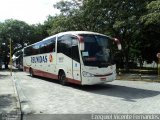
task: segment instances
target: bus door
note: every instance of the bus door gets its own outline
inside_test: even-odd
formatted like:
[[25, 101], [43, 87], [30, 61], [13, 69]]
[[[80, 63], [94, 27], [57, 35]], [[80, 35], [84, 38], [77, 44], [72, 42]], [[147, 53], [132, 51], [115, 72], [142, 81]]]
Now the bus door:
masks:
[[73, 79], [79, 81], [80, 83], [81, 79], [81, 75], [80, 72], [81, 74], [80, 69], [81, 69], [80, 62], [79, 52], [78, 45], [78, 41], [77, 37], [73, 37], [75, 36], [71, 37], [72, 39], [72, 69]]

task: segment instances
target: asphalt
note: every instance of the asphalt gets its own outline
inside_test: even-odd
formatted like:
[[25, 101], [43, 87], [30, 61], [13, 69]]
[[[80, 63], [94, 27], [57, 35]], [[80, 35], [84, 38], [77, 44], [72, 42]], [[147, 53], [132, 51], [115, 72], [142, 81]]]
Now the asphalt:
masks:
[[13, 82], [13, 78], [8, 71], [3, 71], [5, 70], [1, 71], [0, 72], [0, 120], [11, 120], [9, 119], [16, 120], [21, 120], [21, 112], [19, 99], [16, 88], [14, 84], [16, 83]]
[[[10, 72], [9, 71], [1, 70], [0, 73], [0, 120], [10, 120], [8, 119], [17, 120], [21, 120], [22, 118], [21, 106], [19, 96], [17, 92], [17, 89], [15, 81], [13, 76], [10, 76]], [[149, 75], [131, 74], [119, 74], [117, 77], [118, 80], [134, 80], [147, 81], [160, 82], [160, 77], [159, 77], [156, 75]]]

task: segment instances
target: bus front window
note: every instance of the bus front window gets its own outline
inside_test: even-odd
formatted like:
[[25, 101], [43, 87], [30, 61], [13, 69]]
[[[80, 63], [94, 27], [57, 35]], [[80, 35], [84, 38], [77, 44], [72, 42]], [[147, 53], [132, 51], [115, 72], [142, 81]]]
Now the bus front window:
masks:
[[82, 34], [84, 35], [80, 35], [84, 38], [84, 44], [85, 48], [82, 52], [81, 50], [82, 57], [84, 64], [84, 65], [89, 66], [108, 67], [107, 66], [111, 64], [110, 49], [110, 39], [107, 37], [99, 35], [87, 34]]

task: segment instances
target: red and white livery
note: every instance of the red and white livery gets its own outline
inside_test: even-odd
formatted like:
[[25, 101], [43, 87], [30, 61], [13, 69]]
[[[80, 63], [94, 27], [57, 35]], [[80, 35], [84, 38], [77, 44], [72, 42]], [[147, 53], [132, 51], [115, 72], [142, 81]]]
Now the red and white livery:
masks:
[[107, 82], [110, 82], [116, 79], [116, 66], [113, 61], [112, 58], [112, 54], [111, 45], [114, 40], [118, 45], [118, 48], [121, 49], [121, 46], [118, 40], [102, 34], [93, 32], [83, 31], [71, 31], [67, 32], [59, 33], [57, 34], [49, 37], [41, 41], [34, 44], [28, 46], [24, 48], [23, 59], [24, 71], [29, 72], [31, 76], [35, 75], [59, 80], [63, 85], [68, 82], [83, 85], [88, 85], [99, 84]]

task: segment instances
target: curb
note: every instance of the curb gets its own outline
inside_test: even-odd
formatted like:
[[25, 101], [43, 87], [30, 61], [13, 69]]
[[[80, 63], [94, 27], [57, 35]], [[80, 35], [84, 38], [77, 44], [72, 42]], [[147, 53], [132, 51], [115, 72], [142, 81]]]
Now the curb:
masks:
[[[4, 99], [5, 100], [7, 101], [3, 101], [3, 99], [2, 100], [2, 104], [6, 102], [6, 103], [8, 107], [6, 107], [8, 110], [9, 111], [5, 110], [1, 112], [3, 113], [0, 113], [0, 120], [22, 120], [21, 113], [21, 108], [19, 100], [19, 98], [15, 84], [13, 80], [13, 76], [10, 76], [8, 70], [4, 70], [6, 71], [2, 71], [0, 72], [4, 72], [6, 73], [2, 74], [2, 77], [4, 74], [4, 77], [5, 75], [4, 80], [7, 80], [7, 83], [3, 85], [7, 85], [2, 87], [2, 88], [5, 87], [4, 91], [5, 89], [9, 89], [10, 92], [7, 91], [4, 93], [3, 94], [8, 96], [9, 95], [12, 97], [10, 98], [9, 99], [10, 102], [8, 104], [7, 99]], [[13, 108], [12, 105], [10, 109], [10, 103], [13, 104]], [[0, 106], [1, 107], [3, 108], [3, 104], [2, 106]]]
[[19, 86], [20, 82], [19, 84], [17, 77], [16, 79], [16, 75], [12, 75], [15, 77], [13, 77], [14, 85], [15, 85], [18, 96], [21, 109], [21, 117], [23, 117], [23, 115], [30, 114], [33, 112], [29, 104], [30, 104], [29, 100], [27, 98], [23, 92], [23, 91], [20, 85]]
[[21, 120], [22, 119], [21, 115], [22, 115], [20, 101], [19, 96], [17, 91], [16, 84], [14, 81], [14, 77], [12, 75], [12, 82], [14, 89], [15, 96], [17, 100], [16, 104], [17, 106], [17, 114], [16, 112], [17, 116], [17, 119], [15, 120]]

